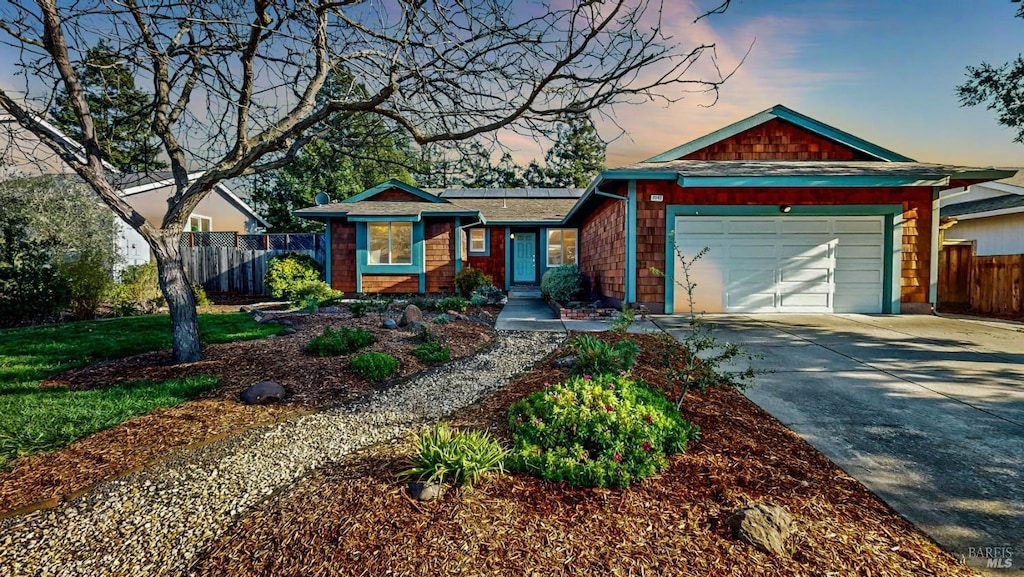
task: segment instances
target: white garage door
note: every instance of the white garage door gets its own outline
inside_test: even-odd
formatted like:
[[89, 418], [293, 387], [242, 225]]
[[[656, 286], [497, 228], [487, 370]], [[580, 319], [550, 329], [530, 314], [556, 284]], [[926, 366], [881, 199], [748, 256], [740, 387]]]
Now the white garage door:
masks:
[[[697, 284], [694, 294], [697, 312], [849, 312], [878, 313], [882, 311], [883, 284], [884, 216], [819, 217], [815, 216], [747, 217], [708, 217], [677, 217], [675, 223], [676, 246], [688, 260], [706, 246], [710, 251], [691, 268], [691, 281]], [[689, 310], [686, 291], [677, 286], [674, 295], [674, 310], [681, 313]], [[680, 259], [676, 256], [675, 278], [682, 282], [683, 274]]]

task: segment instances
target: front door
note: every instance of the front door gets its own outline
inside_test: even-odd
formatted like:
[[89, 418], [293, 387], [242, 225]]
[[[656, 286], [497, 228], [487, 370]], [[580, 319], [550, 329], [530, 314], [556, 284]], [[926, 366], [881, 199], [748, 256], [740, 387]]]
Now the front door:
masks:
[[536, 235], [533, 233], [515, 233], [514, 244], [514, 269], [513, 282], [518, 283], [534, 283], [536, 280]]

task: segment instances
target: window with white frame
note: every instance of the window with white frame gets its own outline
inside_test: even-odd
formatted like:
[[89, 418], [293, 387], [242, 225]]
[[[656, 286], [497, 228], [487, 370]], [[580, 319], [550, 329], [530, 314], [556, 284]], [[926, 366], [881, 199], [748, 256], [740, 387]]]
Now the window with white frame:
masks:
[[188, 230], [190, 232], [212, 232], [212, 219], [213, 218], [194, 214], [190, 216]]
[[555, 267], [567, 264], [575, 264], [577, 261], [577, 256], [578, 246], [577, 245], [578, 233], [577, 229], [549, 229], [547, 232], [547, 267]]
[[412, 264], [413, 228], [413, 222], [372, 222], [368, 224], [369, 238], [369, 245], [368, 264]]
[[486, 229], [482, 228], [471, 228], [469, 231], [469, 253], [483, 253], [487, 252], [487, 246]]

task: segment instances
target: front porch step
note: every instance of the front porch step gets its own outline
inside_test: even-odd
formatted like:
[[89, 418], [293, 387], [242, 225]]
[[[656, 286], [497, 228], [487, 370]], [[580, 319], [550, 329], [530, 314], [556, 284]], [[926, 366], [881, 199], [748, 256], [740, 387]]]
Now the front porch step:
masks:
[[541, 298], [541, 292], [539, 286], [513, 286], [508, 292], [508, 299], [537, 299]]

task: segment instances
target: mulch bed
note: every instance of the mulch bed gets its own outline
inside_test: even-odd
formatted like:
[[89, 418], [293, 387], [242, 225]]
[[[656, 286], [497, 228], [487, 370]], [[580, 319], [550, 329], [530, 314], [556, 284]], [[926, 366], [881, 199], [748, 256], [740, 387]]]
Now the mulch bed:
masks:
[[[203, 442], [318, 408], [348, 402], [385, 385], [375, 384], [347, 370], [350, 356], [316, 358], [303, 351], [310, 338], [322, 332], [325, 327], [360, 326], [374, 333], [378, 342], [360, 352], [379, 351], [392, 354], [400, 361], [399, 373], [390, 382], [416, 374], [428, 367], [409, 353], [418, 343], [415, 330], [383, 330], [380, 317], [372, 314], [355, 320], [346, 312], [332, 314], [272, 313], [272, 318], [288, 321], [298, 330], [293, 335], [257, 340], [204, 346], [205, 360], [195, 363], [172, 366], [170, 351], [158, 351], [105, 362], [61, 374], [45, 384], [63, 385], [80, 390], [139, 380], [161, 380], [198, 375], [211, 375], [220, 378], [221, 386], [189, 402], [131, 420], [78, 441], [58, 451], [16, 459], [7, 471], [0, 471], [0, 515], [22, 512], [24, 507], [52, 506], [107, 478], [134, 470], [165, 456], [169, 451]], [[483, 322], [452, 321], [446, 324], [428, 323], [429, 331], [451, 349], [452, 359], [466, 356], [488, 345], [494, 337], [493, 327]], [[239, 393], [253, 383], [270, 379], [284, 386], [288, 394], [284, 403], [274, 406], [247, 406], [237, 401]]]
[[[436, 502], [418, 503], [407, 496], [404, 483], [396, 478], [412, 448], [412, 439], [354, 454], [340, 464], [314, 473], [295, 488], [248, 515], [210, 548], [193, 569], [199, 575], [541, 575], [944, 575], [974, 575], [821, 454], [733, 389], [719, 389], [688, 398], [685, 415], [702, 427], [703, 435], [686, 454], [674, 457], [668, 470], [627, 490], [574, 489], [521, 474], [498, 476], [470, 490], [451, 490]], [[787, 507], [799, 524], [786, 557], [770, 557], [733, 538], [723, 522], [736, 509], [762, 500]], [[457, 425], [489, 430], [508, 441], [504, 415], [510, 403], [562, 376], [559, 371], [545, 365], [460, 413], [453, 420]], [[640, 341], [643, 352], [636, 373], [655, 386], [666, 386], [655, 365], [658, 343], [651, 336], [632, 336]]]

